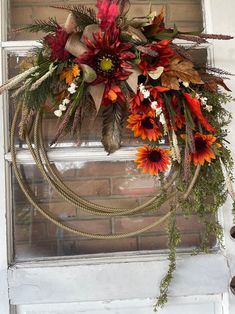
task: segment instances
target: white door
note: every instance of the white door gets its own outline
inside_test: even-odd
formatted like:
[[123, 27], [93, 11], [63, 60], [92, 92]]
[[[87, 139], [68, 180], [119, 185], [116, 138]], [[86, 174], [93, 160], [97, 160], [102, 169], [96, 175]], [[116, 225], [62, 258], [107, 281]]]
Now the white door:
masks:
[[[137, 251], [134, 242], [124, 244], [127, 252], [99, 254], [87, 254], [64, 257], [66, 250], [66, 246], [60, 244], [68, 235], [63, 235], [59, 229], [46, 231], [57, 233], [57, 252], [53, 255], [49, 246], [43, 246], [45, 239], [39, 239], [36, 246], [34, 243], [27, 244], [28, 251], [24, 251], [25, 260], [19, 258], [24, 247], [24, 230], [18, 235], [19, 243], [14, 245], [17, 252], [13, 250], [12, 207], [15, 201], [12, 197], [11, 187], [14, 187], [14, 181], [11, 177], [10, 164], [10, 156], [8, 152], [8, 134], [9, 100], [6, 95], [0, 97], [0, 171], [2, 178], [2, 183], [0, 187], [0, 227], [0, 314], [7, 314], [11, 313], [20, 314], [63, 314], [90, 313], [103, 314], [107, 313], [118, 314], [145, 314], [154, 312], [152, 308], [155, 299], [159, 292], [159, 284], [167, 269], [167, 253], [163, 250], [146, 250], [147, 246], [142, 245], [145, 250]], [[229, 200], [221, 210], [220, 219], [224, 229], [225, 243], [225, 249], [216, 248], [208, 255], [190, 256], [190, 250], [181, 249], [178, 254], [177, 269], [169, 293], [169, 304], [158, 313], [170, 314], [177, 313], [186, 314], [230, 314], [235, 313], [235, 297], [230, 290], [230, 282], [235, 273], [235, 241], [230, 235], [232, 224], [231, 204]], [[205, 24], [208, 32], [230, 34], [235, 34], [235, 26], [234, 22], [235, 4], [233, 0], [203, 0]], [[12, 55], [18, 58], [34, 45], [35, 41], [15, 41], [7, 40], [7, 18], [9, 14], [7, 1], [0, 0], [1, 10], [0, 83], [6, 79], [8, 58]], [[213, 54], [216, 66], [235, 73], [235, 42], [214, 42]], [[36, 185], [37, 175], [27, 150], [21, 149], [18, 155], [18, 162], [32, 181]], [[52, 154], [53, 160], [62, 163], [66, 158], [72, 162], [84, 162], [78, 154], [64, 149], [59, 158]], [[105, 154], [100, 154], [98, 149], [87, 157], [86, 163], [96, 160], [106, 163]], [[40, 221], [35, 221], [42, 229], [27, 230], [31, 240], [42, 235], [45, 225]], [[125, 160], [133, 158], [132, 149], [128, 148], [121, 151], [112, 161], [119, 159]], [[235, 127], [235, 119], [232, 120], [230, 137], [232, 150], [235, 157], [235, 146], [232, 141], [233, 132]], [[83, 252], [90, 252], [95, 253], [94, 242], [88, 251], [88, 242]], [[32, 210], [22, 214], [24, 219], [33, 219], [28, 213], [35, 214]], [[76, 243], [68, 239], [66, 243], [72, 253], [71, 246]], [[234, 90], [234, 78], [227, 84]], [[15, 1], [19, 6], [30, 1]], [[45, 193], [38, 188], [38, 196]], [[27, 22], [28, 16], [19, 16]], [[231, 111], [235, 114], [234, 105], [231, 104]], [[16, 199], [21, 194], [13, 192]], [[106, 232], [105, 224], [99, 226]], [[137, 3], [144, 6], [145, 0]], [[181, 0], [182, 9], [186, 1]], [[167, 1], [152, 1], [158, 3], [163, 3]], [[178, 1], [169, 1], [174, 5]], [[52, 196], [51, 203], [56, 202]], [[108, 247], [107, 252], [113, 251]], [[197, 1], [190, 1], [194, 5]], [[84, 189], [89, 189], [87, 184]]]

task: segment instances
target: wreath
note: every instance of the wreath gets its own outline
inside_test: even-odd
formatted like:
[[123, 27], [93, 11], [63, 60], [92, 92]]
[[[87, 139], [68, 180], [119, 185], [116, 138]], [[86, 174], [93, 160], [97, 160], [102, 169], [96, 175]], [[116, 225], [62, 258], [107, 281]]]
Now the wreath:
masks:
[[[180, 241], [180, 233], [177, 227], [176, 214], [179, 207], [187, 215], [195, 213], [205, 225], [205, 231], [200, 245], [194, 253], [209, 252], [209, 238], [214, 235], [222, 244], [223, 230], [216, 218], [208, 220], [208, 215], [215, 217], [219, 208], [225, 202], [228, 192], [235, 199], [232, 183], [232, 161], [226, 138], [227, 132], [226, 128], [232, 117], [223, 105], [232, 101], [232, 97], [222, 90], [230, 91], [223, 80], [231, 74], [221, 69], [194, 61], [191, 53], [193, 49], [197, 49], [209, 39], [229, 40], [232, 36], [202, 33], [183, 33], [176, 28], [167, 28], [164, 22], [164, 9], [158, 14], [150, 10], [148, 16], [128, 18], [129, 1], [107, 0], [97, 0], [97, 10], [80, 5], [54, 7], [55, 9], [68, 10], [69, 14], [64, 25], [59, 25], [55, 19], [51, 18], [47, 21], [38, 20], [22, 29], [32, 32], [44, 31], [47, 35], [42, 38], [40, 48], [34, 48], [32, 63], [18, 75], [7, 81], [0, 89], [0, 93], [14, 88], [12, 96], [18, 103], [11, 129], [11, 144], [12, 162], [16, 177], [24, 193], [36, 209], [58, 226], [81, 236], [99, 239], [117, 239], [132, 236], [148, 230], [168, 219], [169, 269], [161, 283], [160, 294], [153, 309], [164, 305], [167, 301], [168, 290], [176, 264], [176, 248]], [[109, 155], [121, 147], [121, 134], [125, 120], [127, 128], [133, 131], [134, 136], [143, 140], [143, 147], [137, 148], [136, 166], [144, 173], [158, 177], [161, 184], [161, 191], [145, 204], [134, 208], [111, 208], [95, 204], [79, 196], [66, 185], [49, 159], [43, 139], [42, 122], [44, 116], [50, 112], [58, 119], [58, 127], [50, 144], [55, 146], [64, 134], [70, 133], [77, 143], [83, 124], [84, 116], [95, 108], [97, 114], [102, 106], [103, 125], [101, 142]], [[170, 200], [169, 211], [162, 217], [150, 225], [131, 232], [113, 235], [93, 234], [71, 227], [39, 204], [26, 182], [17, 165], [14, 139], [20, 114], [21, 118], [18, 126], [20, 138], [26, 142], [38, 168], [49, 183], [67, 202], [85, 211], [101, 216], [116, 216], [155, 211], [165, 203]], [[188, 45], [177, 44], [175, 39], [189, 41]]]

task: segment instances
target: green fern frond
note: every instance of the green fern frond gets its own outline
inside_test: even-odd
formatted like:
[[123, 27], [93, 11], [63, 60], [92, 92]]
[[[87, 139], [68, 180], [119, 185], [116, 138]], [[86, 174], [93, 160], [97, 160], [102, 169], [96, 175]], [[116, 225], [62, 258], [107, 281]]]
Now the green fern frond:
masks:
[[95, 10], [89, 7], [87, 7], [83, 5], [69, 5], [67, 6], [51, 6], [54, 8], [66, 10], [70, 11], [74, 16], [76, 18], [77, 26], [80, 31], [83, 31], [86, 26], [93, 24], [97, 24], [98, 22], [97, 17], [96, 19], [96, 14]]
[[31, 32], [36, 33], [41, 31], [45, 33], [55, 32], [59, 25], [56, 20], [55, 18], [51, 18], [47, 21], [41, 20], [36, 20], [31, 24], [27, 25], [24, 27], [17, 30], [18, 31], [26, 30], [27, 31]]

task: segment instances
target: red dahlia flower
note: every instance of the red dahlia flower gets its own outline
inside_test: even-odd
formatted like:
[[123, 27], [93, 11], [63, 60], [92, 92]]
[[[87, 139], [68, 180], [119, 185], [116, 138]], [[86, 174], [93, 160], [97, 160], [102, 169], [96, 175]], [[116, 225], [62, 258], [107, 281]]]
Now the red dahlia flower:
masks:
[[142, 53], [141, 56], [141, 62], [139, 63], [139, 67], [143, 72], [144, 75], [147, 75], [148, 72], [156, 70], [158, 66], [166, 67], [170, 64], [170, 59], [174, 54], [173, 50], [168, 45], [172, 42], [169, 40], [162, 40], [162, 41], [146, 45], [146, 48], [148, 48], [152, 50], [157, 54], [156, 56], [152, 56]]
[[147, 173], [147, 172], [151, 175], [158, 175], [158, 172], [166, 172], [170, 164], [170, 156], [169, 158], [170, 153], [169, 150], [159, 148], [159, 147], [152, 148], [146, 145], [144, 147], [140, 148], [137, 149], [138, 153], [137, 154], [137, 159], [134, 161], [138, 164], [137, 168], [141, 168], [143, 169], [143, 173]]
[[62, 61], [66, 61], [70, 57], [70, 53], [64, 49], [67, 42], [69, 35], [68, 33], [59, 26], [58, 27], [55, 33], [56, 34], [50, 34], [44, 37], [45, 42], [47, 43], [51, 50], [51, 55], [50, 57], [52, 61], [58, 60]]

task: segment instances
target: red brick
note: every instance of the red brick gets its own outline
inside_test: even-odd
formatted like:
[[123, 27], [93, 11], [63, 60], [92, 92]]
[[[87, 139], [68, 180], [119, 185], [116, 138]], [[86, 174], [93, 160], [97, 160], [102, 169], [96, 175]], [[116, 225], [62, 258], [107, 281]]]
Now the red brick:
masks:
[[42, 7], [34, 6], [33, 7], [33, 15], [34, 19], [46, 20], [50, 18], [51, 17], [56, 17], [58, 23], [63, 23], [65, 22], [68, 15], [68, 12], [65, 10], [57, 10], [51, 7], [47, 6]]
[[112, 252], [123, 251], [136, 251], [137, 249], [137, 245], [136, 238], [125, 238], [127, 239], [109, 240], [83, 240], [79, 241], [78, 248], [79, 246], [79, 254], [83, 254], [102, 253]]
[[21, 224], [15, 225], [14, 230], [15, 241], [38, 241], [46, 238], [47, 236], [46, 231], [46, 227], [44, 223], [34, 223], [31, 225], [32, 224], [23, 225], [25, 224], [19, 225]]
[[16, 261], [17, 261], [34, 258], [37, 257], [45, 257], [56, 256], [57, 254], [56, 246], [51, 244], [51, 242], [39, 242], [35, 244], [35, 243], [32, 244], [28, 242], [29, 243], [18, 243], [15, 247], [15, 257]]
[[85, 180], [73, 181], [67, 182], [67, 184], [73, 191], [79, 195], [84, 196], [105, 196], [110, 195], [110, 189], [109, 180], [107, 179], [103, 179], [101, 180]]
[[76, 207], [73, 206], [68, 203], [64, 202], [50, 202], [42, 204], [42, 208], [43, 207], [50, 211], [59, 217], [63, 218], [68, 218], [75, 217], [76, 215]]
[[[111, 232], [111, 223], [110, 219], [106, 218], [108, 219], [97, 219], [83, 220], [79, 220], [67, 221], [66, 224], [77, 229], [84, 232], [102, 234], [110, 234]], [[48, 229], [48, 232], [49, 236], [53, 238], [57, 237], [58, 230], [60, 230], [60, 228], [55, 225], [51, 223], [47, 225]], [[62, 228], [61, 231], [61, 237], [76, 237], [79, 236], [72, 232], [66, 231], [65, 232]]]
[[[160, 206], [156, 207], [150, 211], [149, 210], [149, 215], [154, 216], [152, 215], [161, 216], [165, 214], [169, 211], [171, 207], [170, 205], [170, 201], [168, 201], [166, 202]], [[149, 197], [143, 197], [139, 200], [140, 204], [146, 204], [149, 200], [153, 198], [153, 195]], [[147, 214], [148, 216], [148, 213]]]
[[156, 193], [156, 181], [153, 179], [149, 177], [132, 177], [130, 178], [122, 178], [112, 179], [112, 188], [113, 186], [112, 194], [123, 195], [127, 195], [131, 196], [135, 195], [142, 196]]
[[[179, 31], [184, 32], [191, 32], [200, 31], [202, 28], [202, 23], [198, 22], [191, 22], [179, 21], [181, 22], [177, 22], [177, 27]], [[170, 22], [166, 25], [173, 27], [175, 23], [174, 22]]]
[[199, 234], [195, 233], [196, 234], [182, 234], [181, 236], [181, 240], [180, 247], [185, 248], [193, 247], [197, 247], [198, 246], [200, 242], [200, 238]]
[[21, 7], [19, 8], [14, 8], [11, 13], [11, 24], [16, 25], [18, 26], [27, 24], [32, 23], [33, 19], [33, 9], [30, 7]]
[[[129, 217], [115, 218], [115, 232], [118, 233], [122, 233], [135, 231], [135, 230], [143, 228], [159, 220], [161, 218], [159, 217], [143, 217], [139, 216], [141, 217]], [[166, 222], [165, 222], [158, 225], [149, 230], [149, 232], [156, 232], [165, 233], [166, 226], [165, 228], [165, 226]]]
[[174, 22], [177, 21], [191, 21], [189, 22], [201, 21], [202, 19], [202, 13], [201, 6], [197, 4], [189, 4], [185, 3], [183, 4], [179, 4], [175, 3], [177, 4], [170, 4], [169, 7], [169, 20]]
[[197, 217], [198, 216], [189, 216], [185, 217], [183, 216], [178, 216], [177, 219], [177, 225], [179, 229], [183, 232], [195, 232], [193, 231], [199, 232], [205, 229], [204, 228], [204, 227], [202, 223], [201, 224]]
[[165, 235], [156, 235], [154, 236], [140, 236], [139, 239], [139, 250], [159, 250], [166, 249], [167, 247], [167, 236]]
[[[63, 182], [73, 191], [77, 194], [81, 196], [110, 196], [110, 187], [108, 178], [101, 180], [89, 180], [67, 181]], [[46, 182], [42, 181], [42, 182], [35, 184], [31, 184], [29, 185], [35, 195], [38, 199], [47, 201], [58, 200], [62, 200], [62, 198], [56, 190], [49, 186]], [[25, 199], [22, 195], [21, 189], [15, 191], [17, 202]]]
[[77, 176], [98, 177], [98, 176], [102, 177], [106, 176], [110, 177], [111, 176], [119, 176], [128, 175], [132, 174], [136, 172], [137, 173], [135, 164], [132, 162], [106, 162], [104, 161], [100, 162], [96, 161], [98, 162], [90, 162], [84, 163], [84, 164], [81, 168], [77, 170]]
[[[139, 249], [142, 250], [158, 250], [167, 249], [168, 247], [168, 240], [167, 235], [153, 235], [149, 236], [140, 236], [139, 239]], [[198, 246], [200, 242], [199, 239], [199, 234], [195, 233], [196, 234], [182, 234], [181, 241], [179, 247], [183, 248], [187, 248], [194, 247]]]
[[[128, 13], [128, 17], [130, 18], [137, 17], [142, 17], [148, 15], [150, 11], [150, 2], [146, 3], [147, 2], [141, 2], [143, 3], [132, 5], [134, 4], [132, 4]], [[152, 11], [155, 11], [160, 12], [162, 5], [157, 5], [153, 4], [152, 7]]]
[[[110, 197], [109, 199], [105, 198], [107, 199], [98, 198], [100, 199], [90, 199], [90, 201], [96, 204], [97, 204], [108, 207], [117, 208], [133, 208], [137, 206], [138, 206], [138, 200], [135, 198], [130, 198], [124, 199], [126, 198], [121, 199], [117, 199]], [[80, 218], [89, 217], [95, 216], [95, 215], [84, 211], [80, 209], [78, 209], [77, 213]]]

